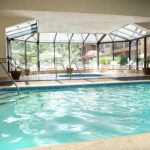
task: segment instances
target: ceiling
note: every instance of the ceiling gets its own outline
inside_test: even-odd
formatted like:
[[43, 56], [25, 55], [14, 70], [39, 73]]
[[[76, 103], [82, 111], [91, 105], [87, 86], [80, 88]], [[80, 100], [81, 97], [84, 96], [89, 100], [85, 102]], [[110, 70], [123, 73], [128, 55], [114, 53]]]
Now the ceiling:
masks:
[[38, 20], [39, 28], [39, 32], [60, 32], [79, 33], [109, 33], [128, 24], [138, 24], [142, 25], [142, 23], [146, 23], [149, 24], [150, 22], [150, 17], [143, 17], [131, 16], [111, 15], [101, 14], [75, 13], [57, 12], [45, 11], [41, 11], [21, 10], [6, 10], [2, 12], [4, 13], [8, 16], [10, 15], [16, 17], [21, 17], [28, 18], [28, 20], [32, 20], [33, 19]]

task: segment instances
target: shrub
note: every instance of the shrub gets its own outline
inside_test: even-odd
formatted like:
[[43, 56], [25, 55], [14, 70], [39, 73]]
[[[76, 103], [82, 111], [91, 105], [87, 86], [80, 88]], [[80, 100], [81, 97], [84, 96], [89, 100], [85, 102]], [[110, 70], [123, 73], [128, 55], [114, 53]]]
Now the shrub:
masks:
[[105, 64], [104, 65], [108, 64], [108, 61], [106, 56], [102, 56], [100, 59], [101, 64]]
[[120, 60], [120, 65], [123, 65], [127, 63], [128, 61], [126, 56], [121, 55]]

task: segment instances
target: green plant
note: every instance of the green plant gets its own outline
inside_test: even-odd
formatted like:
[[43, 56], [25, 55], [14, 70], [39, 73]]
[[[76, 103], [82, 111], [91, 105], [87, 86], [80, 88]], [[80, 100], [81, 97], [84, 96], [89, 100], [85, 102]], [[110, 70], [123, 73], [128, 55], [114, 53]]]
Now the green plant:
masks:
[[111, 62], [112, 60], [113, 62], [113, 57], [111, 56], [107, 56], [107, 63], [110, 64]]
[[126, 56], [121, 55], [120, 60], [120, 65], [125, 65], [128, 61]]
[[67, 73], [68, 74], [72, 74], [73, 70], [72, 66], [71, 65], [73, 64], [69, 63], [66, 69]]
[[17, 66], [17, 64], [15, 60], [13, 59], [12, 58], [11, 67], [11, 75], [14, 80], [19, 80], [20, 77], [22, 72], [20, 66]]
[[120, 63], [121, 57], [119, 56], [115, 56], [114, 58], [115, 62], [116, 60], [119, 65]]
[[100, 60], [102, 65], [103, 63], [104, 65], [108, 64], [108, 61], [106, 56], [102, 56]]
[[101, 59], [100, 60], [101, 64], [107, 65], [108, 63], [109, 65], [112, 60], [112, 56], [103, 56], [99, 58]]

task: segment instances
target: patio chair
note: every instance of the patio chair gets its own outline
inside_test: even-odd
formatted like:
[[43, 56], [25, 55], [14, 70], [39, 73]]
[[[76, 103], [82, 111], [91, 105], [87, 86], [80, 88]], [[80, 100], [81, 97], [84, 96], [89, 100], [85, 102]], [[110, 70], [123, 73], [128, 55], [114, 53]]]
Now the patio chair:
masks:
[[138, 66], [139, 70], [143, 70], [144, 66], [144, 59], [140, 59], [138, 63]]
[[112, 70], [119, 69], [120, 65], [120, 63], [119, 65], [117, 61], [112, 61], [111, 60], [110, 65], [108, 69]]
[[127, 62], [129, 63], [126, 64], [126, 68], [129, 69], [135, 68], [133, 67], [135, 64], [133, 60], [131, 60]]

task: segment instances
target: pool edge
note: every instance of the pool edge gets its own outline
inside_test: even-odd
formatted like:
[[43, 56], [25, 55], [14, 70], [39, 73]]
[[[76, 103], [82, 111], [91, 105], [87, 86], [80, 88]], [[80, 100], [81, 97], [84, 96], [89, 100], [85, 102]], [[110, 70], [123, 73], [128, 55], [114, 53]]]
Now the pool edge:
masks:
[[[107, 81], [103, 82], [85, 83], [77, 83], [65, 84], [61, 84], [55, 85], [57, 84], [49, 85], [23, 85], [19, 86], [20, 91], [29, 90], [44, 89], [59, 89], [63, 87], [65, 88], [66, 86], [66, 88], [79, 87], [97, 86], [107, 86], [122, 85], [138, 84], [143, 84], [150, 83], [150, 80], [138, 80], [138, 81], [133, 80], [131, 81], [118, 81], [108, 82], [110, 81], [106, 82]], [[18, 90], [14, 87], [15, 86], [11, 87], [5, 86], [7, 87], [0, 87], [0, 91], [16, 91]]]
[[139, 134], [127, 136], [123, 136], [115, 138], [106, 139], [102, 140], [91, 141], [85, 142], [76, 143], [60, 145], [52, 146], [39, 147], [23, 149], [21, 150], [134, 150], [132, 149], [139, 150], [149, 150], [150, 146], [150, 143], [148, 139], [150, 139], [150, 133], [142, 133], [144, 134]]

